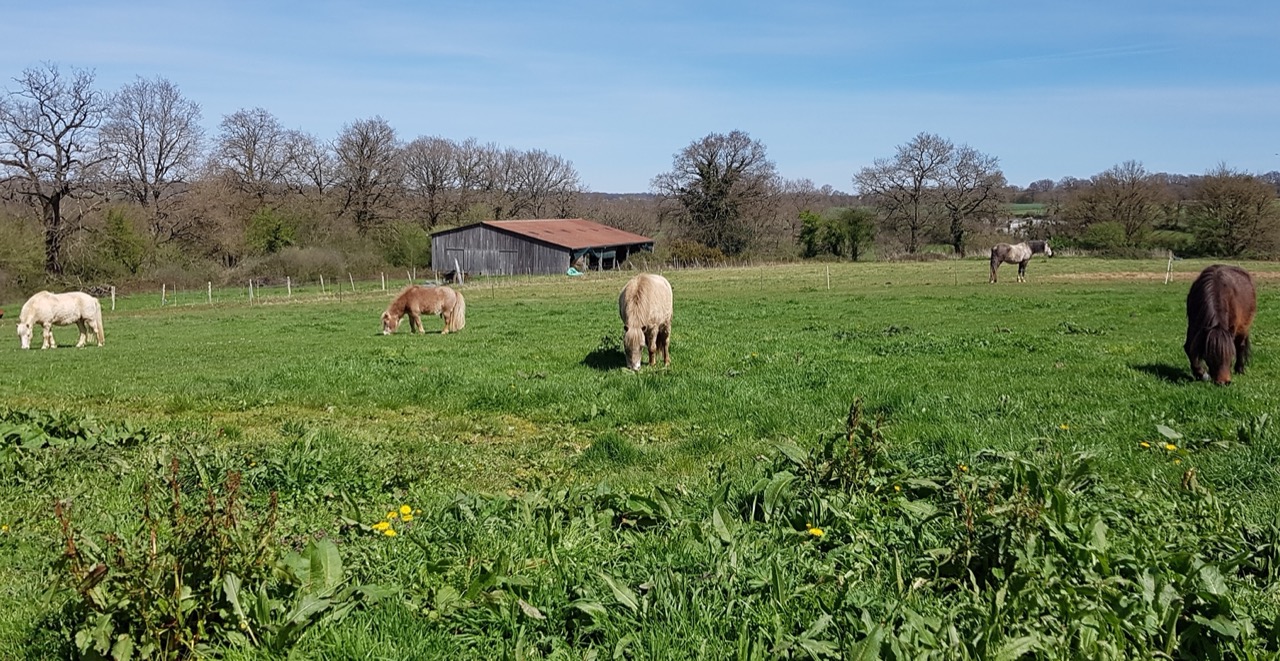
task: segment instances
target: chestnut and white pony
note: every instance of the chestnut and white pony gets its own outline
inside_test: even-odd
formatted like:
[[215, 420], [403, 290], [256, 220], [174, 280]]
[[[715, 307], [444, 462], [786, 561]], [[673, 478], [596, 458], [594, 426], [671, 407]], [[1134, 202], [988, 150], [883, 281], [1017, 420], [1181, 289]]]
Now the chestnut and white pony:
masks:
[[670, 366], [669, 343], [673, 313], [673, 299], [671, 285], [663, 276], [652, 274], [640, 274], [628, 281], [619, 296], [619, 313], [624, 325], [624, 344], [627, 366], [637, 372], [640, 368], [641, 347], [647, 347], [650, 367], [654, 365], [657, 353], [661, 352], [665, 366]]
[[34, 326], [39, 324], [43, 329], [42, 349], [57, 348], [51, 329], [55, 325], [77, 325], [80, 332], [77, 348], [84, 347], [91, 331], [96, 337], [98, 347], [104, 346], [104, 337], [101, 307], [98, 300], [89, 294], [78, 292], [55, 294], [43, 290], [29, 298], [21, 309], [17, 329], [22, 349], [29, 349]]
[[1025, 272], [1027, 264], [1034, 254], [1044, 254], [1048, 257], [1053, 257], [1053, 252], [1047, 241], [1034, 240], [1015, 244], [1000, 243], [993, 247], [991, 251], [989, 283], [997, 283], [997, 269], [1001, 264], [1006, 262], [1018, 264], [1017, 282], [1025, 282]]
[[440, 315], [444, 322], [443, 334], [459, 331], [465, 326], [465, 301], [462, 294], [448, 287], [433, 287], [410, 285], [403, 290], [391, 303], [382, 315], [382, 334], [389, 335], [396, 331], [403, 316], [408, 313], [412, 332], [424, 334], [421, 315]]

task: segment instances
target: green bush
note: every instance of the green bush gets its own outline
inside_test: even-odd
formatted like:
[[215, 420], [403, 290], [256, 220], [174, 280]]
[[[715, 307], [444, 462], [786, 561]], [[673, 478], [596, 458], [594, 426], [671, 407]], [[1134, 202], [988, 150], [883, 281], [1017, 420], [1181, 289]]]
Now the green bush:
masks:
[[363, 601], [381, 598], [387, 593], [375, 587], [348, 585], [336, 545], [327, 540], [309, 541], [300, 553], [282, 548], [277, 530], [277, 507], [274, 492], [265, 511], [254, 513], [246, 504], [239, 473], [229, 473], [221, 487], [205, 486], [203, 496], [191, 501], [182, 488], [177, 458], [171, 461], [166, 485], [148, 482], [141, 495], [137, 518], [99, 536], [76, 529], [68, 503], [59, 501], [55, 506], [64, 548], [56, 564], [59, 591], [68, 597], [65, 617], [72, 646], [85, 658], [136, 659], [180, 659], [205, 656], [217, 648], [254, 646], [283, 653], [293, 646], [307, 629], [319, 621], [340, 619]]
[[660, 253], [667, 263], [678, 266], [711, 265], [722, 263], [726, 260], [726, 256], [719, 248], [710, 247], [695, 241], [684, 239], [674, 239], [661, 246]]
[[386, 231], [382, 242], [383, 252], [386, 260], [390, 265], [400, 267], [429, 267], [431, 262], [431, 237], [423, 228], [415, 223], [405, 222], [398, 222], [392, 224]]
[[269, 208], [261, 208], [250, 219], [245, 238], [247, 245], [258, 254], [275, 254], [295, 243], [296, 227], [296, 221], [277, 210]]

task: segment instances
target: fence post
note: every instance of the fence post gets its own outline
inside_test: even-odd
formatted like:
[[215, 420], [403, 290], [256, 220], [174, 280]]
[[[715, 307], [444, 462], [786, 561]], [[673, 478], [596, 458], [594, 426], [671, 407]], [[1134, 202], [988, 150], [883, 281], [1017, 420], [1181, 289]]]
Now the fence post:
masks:
[[349, 271], [349, 279], [352, 289], [353, 292], [357, 291], [356, 290], [352, 274]]
[[207, 290], [208, 302], [211, 306], [212, 302], [212, 290], [211, 281], [209, 281], [207, 285]]
[[162, 291], [161, 308], [165, 305], [167, 294], [167, 285], [162, 283]]
[[254, 296], [253, 293], [253, 281], [250, 279], [248, 282], [248, 299], [250, 304], [252, 304]]
[[322, 295], [325, 295], [325, 288], [323, 275], [320, 275], [319, 277], [321, 289], [322, 291]]
[[382, 291], [386, 292], [386, 285], [385, 272], [381, 272], [381, 287]]
[[111, 309], [113, 312], [116, 308], [116, 290], [115, 286], [111, 286], [110, 290], [111, 296]]
[[1169, 284], [1171, 277], [1171, 272], [1174, 255], [1172, 250], [1170, 249], [1169, 254], [1168, 264], [1164, 284]]
[[828, 264], [826, 267], [826, 278], [827, 290], [829, 291], [831, 288], [830, 273], [830, 269]]

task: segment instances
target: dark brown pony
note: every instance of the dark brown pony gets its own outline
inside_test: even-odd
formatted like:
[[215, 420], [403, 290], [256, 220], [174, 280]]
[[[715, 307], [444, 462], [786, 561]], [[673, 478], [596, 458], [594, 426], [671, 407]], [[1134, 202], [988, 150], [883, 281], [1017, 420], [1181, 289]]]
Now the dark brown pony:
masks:
[[462, 294], [448, 287], [431, 287], [411, 285], [403, 290], [390, 304], [381, 317], [383, 335], [395, 333], [403, 315], [408, 314], [412, 331], [416, 333], [425, 333], [420, 315], [440, 315], [444, 322], [443, 334], [459, 331], [465, 326], [465, 302]]
[[[1219, 385], [1230, 384], [1233, 363], [1235, 373], [1243, 374], [1251, 352], [1249, 333], [1256, 311], [1256, 294], [1253, 281], [1249, 273], [1239, 267], [1227, 265], [1212, 265], [1203, 270], [1193, 284], [1187, 298], [1187, 313], [1188, 325], [1184, 350], [1189, 359], [1192, 373], [1197, 380], [1212, 380]], [[1201, 360], [1207, 363], [1208, 371], [1202, 369]]]

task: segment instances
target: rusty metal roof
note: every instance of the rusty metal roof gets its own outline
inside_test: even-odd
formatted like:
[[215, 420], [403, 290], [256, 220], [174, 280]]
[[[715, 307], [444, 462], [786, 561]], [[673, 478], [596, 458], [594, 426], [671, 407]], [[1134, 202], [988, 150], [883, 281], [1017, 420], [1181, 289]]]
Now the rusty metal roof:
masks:
[[517, 234], [537, 240], [570, 249], [598, 248], [611, 246], [653, 243], [653, 239], [584, 219], [547, 219], [492, 221], [485, 221], [480, 224], [493, 228]]

